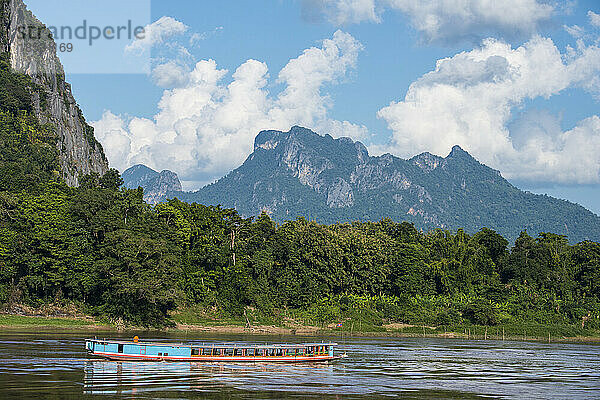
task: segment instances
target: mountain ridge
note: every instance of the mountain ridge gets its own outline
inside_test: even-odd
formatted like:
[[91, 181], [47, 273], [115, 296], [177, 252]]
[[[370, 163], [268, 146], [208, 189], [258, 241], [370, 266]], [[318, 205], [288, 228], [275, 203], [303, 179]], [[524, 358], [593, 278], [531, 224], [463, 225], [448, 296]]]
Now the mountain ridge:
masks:
[[279, 222], [302, 216], [324, 223], [350, 222], [355, 220], [376, 221], [387, 218], [397, 221], [409, 221], [422, 230], [463, 228], [469, 232], [474, 232], [485, 226], [513, 240], [524, 230], [535, 233], [552, 232], [568, 235], [574, 241], [600, 239], [600, 217], [581, 206], [567, 201], [521, 191], [502, 177], [501, 173], [481, 163], [458, 145], [454, 146], [448, 156], [442, 157], [425, 152], [406, 160], [389, 154], [370, 156], [365, 146], [348, 138], [335, 139], [329, 135], [321, 136], [305, 128], [294, 126], [287, 132], [269, 130], [260, 132], [255, 138], [254, 149], [242, 165], [215, 182], [195, 192], [169, 192], [167, 197], [176, 197], [184, 201], [235, 208], [244, 216], [252, 216], [264, 211]]

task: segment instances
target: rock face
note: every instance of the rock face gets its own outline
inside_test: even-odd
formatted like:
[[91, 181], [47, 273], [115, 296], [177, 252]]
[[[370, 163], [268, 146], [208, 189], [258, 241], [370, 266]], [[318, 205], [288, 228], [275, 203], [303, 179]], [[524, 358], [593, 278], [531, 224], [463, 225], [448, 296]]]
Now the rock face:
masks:
[[[49, 30], [28, 10], [22, 0], [0, 0], [1, 19], [0, 40], [1, 52], [10, 54], [11, 67], [17, 72], [29, 75], [40, 88], [38, 92], [31, 93], [35, 112], [41, 124], [51, 123], [56, 129], [62, 178], [71, 186], [77, 186], [81, 175], [92, 173], [104, 174], [108, 169], [108, 163], [100, 143], [95, 139], [93, 128], [87, 124], [71, 92], [71, 87], [65, 80], [64, 71], [56, 52], [56, 45]], [[30, 27], [34, 27], [32, 35], [26, 34]]]
[[169, 193], [176, 192], [181, 192], [182, 188], [181, 184], [177, 175], [171, 171], [165, 170], [160, 173], [140, 164], [132, 167], [123, 172], [122, 177], [125, 187], [132, 189], [140, 187], [144, 188], [144, 200], [150, 204], [154, 205], [166, 200]]
[[578, 205], [546, 196], [541, 196], [521, 191], [504, 179], [499, 172], [480, 163], [457, 145], [446, 158], [424, 153], [407, 160], [387, 154], [372, 158], [363, 144], [347, 138], [333, 139], [330, 135], [321, 136], [305, 128], [293, 127], [289, 132], [267, 131], [259, 133], [255, 140], [254, 151], [241, 166], [220, 180], [193, 193], [173, 193], [169, 195], [188, 201], [236, 208], [244, 216], [256, 215], [264, 210], [279, 222], [302, 216], [324, 223], [347, 222], [356, 220], [375, 221], [388, 217], [396, 221], [409, 221], [426, 230], [437, 228], [452, 229], [464, 228], [471, 233], [485, 227], [494, 229], [506, 237], [514, 239], [524, 229], [535, 235], [543, 231], [566, 234], [573, 240], [600, 239], [600, 218]]

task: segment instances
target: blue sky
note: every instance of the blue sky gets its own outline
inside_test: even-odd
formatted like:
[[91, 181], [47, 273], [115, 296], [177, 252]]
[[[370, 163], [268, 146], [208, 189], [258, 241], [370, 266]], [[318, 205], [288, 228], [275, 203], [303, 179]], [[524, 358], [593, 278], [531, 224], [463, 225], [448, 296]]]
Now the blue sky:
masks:
[[[80, 5], [77, 12], [65, 13], [51, 1], [28, 1], [29, 6], [47, 24], [77, 24], [86, 14], [99, 25], [118, 24], [127, 17], [157, 33], [139, 46], [140, 52], [134, 60], [122, 56], [133, 42], [94, 44], [90, 49], [77, 42], [73, 52], [62, 56], [74, 93], [88, 120], [92, 121], [113, 165], [121, 170], [139, 161], [157, 169], [171, 169], [178, 173], [189, 190], [213, 181], [239, 165], [252, 149], [252, 140], [261, 128], [286, 129], [297, 123], [334, 136], [349, 136], [364, 142], [374, 154], [388, 152], [405, 158], [426, 150], [444, 157], [454, 143], [460, 145], [481, 161], [497, 169], [519, 188], [575, 201], [600, 214], [600, 120], [597, 116], [600, 96], [600, 4], [596, 1], [557, 2], [536, 0], [509, 0], [482, 8], [482, 0], [464, 0], [464, 10], [453, 9], [449, 0], [293, 0], [215, 2], [187, 0], [130, 2], [128, 7], [104, 1], [104, 11]], [[142, 66], [148, 60], [151, 74]]]

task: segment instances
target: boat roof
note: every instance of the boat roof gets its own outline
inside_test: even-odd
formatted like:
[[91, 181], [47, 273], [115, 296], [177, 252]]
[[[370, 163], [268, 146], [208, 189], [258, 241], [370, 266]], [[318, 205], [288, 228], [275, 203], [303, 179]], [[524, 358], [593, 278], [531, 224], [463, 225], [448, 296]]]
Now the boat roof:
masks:
[[320, 346], [337, 346], [338, 344], [334, 342], [308, 343], [303, 343], [295, 344], [291, 343], [283, 344], [254, 344], [232, 343], [213, 343], [209, 342], [197, 343], [178, 343], [141, 341], [136, 342], [132, 340], [97, 339], [86, 339], [86, 341], [93, 342], [98, 342], [118, 344], [133, 344], [140, 345], [161, 346], [184, 347], [203, 347], [226, 348], [300, 348]]

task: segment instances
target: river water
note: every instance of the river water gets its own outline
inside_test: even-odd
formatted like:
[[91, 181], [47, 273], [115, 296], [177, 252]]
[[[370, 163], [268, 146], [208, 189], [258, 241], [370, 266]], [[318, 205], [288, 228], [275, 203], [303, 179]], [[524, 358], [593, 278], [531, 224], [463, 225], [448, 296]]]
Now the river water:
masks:
[[[414, 399], [480, 399], [484, 398], [527, 399], [600, 399], [600, 346], [583, 344], [551, 344], [503, 341], [482, 341], [422, 338], [318, 338], [318, 341], [336, 340], [348, 354], [349, 358], [330, 364], [232, 364], [149, 362], [113, 362], [87, 358], [84, 347], [84, 336], [73, 334], [54, 334], [0, 334], [0, 399], [62, 399], [112, 398], [135, 399], [305, 399], [310, 398], [343, 399], [399, 398]], [[160, 339], [178, 341], [268, 343], [315, 341], [315, 338], [226, 336], [166, 337]]]

